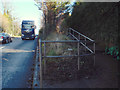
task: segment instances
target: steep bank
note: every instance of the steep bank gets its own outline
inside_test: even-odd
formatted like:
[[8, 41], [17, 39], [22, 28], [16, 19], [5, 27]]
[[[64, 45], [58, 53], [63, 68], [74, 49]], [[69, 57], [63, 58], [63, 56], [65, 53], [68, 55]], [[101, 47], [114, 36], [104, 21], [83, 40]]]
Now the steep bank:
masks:
[[117, 6], [118, 4], [114, 2], [100, 2], [102, 3], [94, 2], [85, 2], [78, 5], [75, 5], [74, 8], [73, 12], [71, 17], [70, 17], [66, 20], [69, 27], [71, 27], [77, 30], [82, 33], [83, 33], [89, 37], [91, 37], [91, 38], [96, 40], [96, 42], [98, 42], [104, 46], [104, 47], [107, 46], [111, 47], [112, 46], [118, 45], [117, 41], [118, 35], [118, 6]]

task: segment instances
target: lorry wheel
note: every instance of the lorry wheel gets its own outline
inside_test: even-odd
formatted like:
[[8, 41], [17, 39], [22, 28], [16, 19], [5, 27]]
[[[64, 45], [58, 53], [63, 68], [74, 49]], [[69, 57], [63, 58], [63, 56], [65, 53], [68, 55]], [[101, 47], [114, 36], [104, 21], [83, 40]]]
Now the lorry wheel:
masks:
[[5, 44], [6, 42], [6, 44], [10, 42], [6, 39]]
[[23, 37], [22, 40], [25, 40]]
[[12, 40], [9, 41], [12, 42]]
[[10, 39], [10, 42], [12, 42], [12, 39]]

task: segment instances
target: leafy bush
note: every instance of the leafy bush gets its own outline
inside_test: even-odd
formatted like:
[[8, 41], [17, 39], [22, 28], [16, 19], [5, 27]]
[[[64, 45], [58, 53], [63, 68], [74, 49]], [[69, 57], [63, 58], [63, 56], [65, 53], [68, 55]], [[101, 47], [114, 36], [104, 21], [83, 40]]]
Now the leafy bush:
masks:
[[110, 48], [108, 47], [105, 48], [105, 53], [109, 55], [111, 55], [118, 60], [120, 59], [119, 54], [119, 48], [115, 46], [111, 47]]

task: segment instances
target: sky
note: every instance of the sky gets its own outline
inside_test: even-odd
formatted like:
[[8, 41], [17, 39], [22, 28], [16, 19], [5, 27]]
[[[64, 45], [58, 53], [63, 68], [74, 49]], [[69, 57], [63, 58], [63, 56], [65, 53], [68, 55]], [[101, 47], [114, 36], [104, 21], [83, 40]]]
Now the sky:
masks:
[[42, 22], [40, 18], [42, 17], [42, 11], [38, 9], [38, 8], [35, 4], [34, 0], [3, 0], [3, 2], [6, 2], [9, 7], [12, 11], [11, 14], [14, 16], [12, 17], [17, 17], [17, 19], [21, 22], [18, 24], [21, 24], [22, 20], [34, 20], [35, 22], [36, 27], [36, 31], [35, 31], [37, 35], [40, 28], [41, 22]]
[[40, 10], [39, 11], [37, 5], [36, 7], [34, 1], [32, 0], [28, 0], [30, 1], [23, 1], [15, 2], [17, 1], [13, 2], [13, 6], [14, 5], [16, 10], [14, 10], [14, 12], [12, 13], [14, 13], [19, 17], [21, 22], [23, 21], [21, 20], [34, 20], [35, 22], [35, 24], [37, 28], [36, 29], [36, 33], [38, 33], [38, 31], [40, 27], [41, 26], [39, 26], [41, 21], [40, 20], [41, 15]]
[[[40, 29], [42, 23], [41, 18], [43, 15], [42, 16], [42, 11], [38, 9], [38, 8], [35, 4], [34, 0], [0, 0], [0, 10], [2, 10], [2, 6], [1, 1], [9, 3], [7, 4], [12, 11], [12, 14], [13, 16], [18, 18], [20, 22], [21, 25], [22, 20], [34, 20], [35, 22], [36, 28], [37, 26], [36, 30], [36, 34], [37, 34], [39, 29]], [[108, 1], [106, 2], [111, 1], [119, 1], [117, 0], [78, 0], [76, 1], [81, 1], [85, 2], [88, 1], [86, 2], [97, 1]], [[64, 1], [66, 0], [62, 0], [60, 1]], [[74, 1], [76, 0], [72, 0]]]

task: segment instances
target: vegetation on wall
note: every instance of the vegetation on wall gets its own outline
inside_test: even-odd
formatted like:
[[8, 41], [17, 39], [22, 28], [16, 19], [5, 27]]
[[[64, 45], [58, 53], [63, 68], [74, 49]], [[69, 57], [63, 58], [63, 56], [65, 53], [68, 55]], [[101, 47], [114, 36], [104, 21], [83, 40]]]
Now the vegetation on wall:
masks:
[[102, 3], [94, 2], [86, 2], [80, 3], [82, 2], [77, 2], [76, 4], [75, 2], [74, 8], [72, 14], [73, 15], [66, 18], [65, 17], [65, 21], [67, 25], [67, 27], [71, 27], [79, 32], [84, 34], [89, 37], [95, 40], [95, 42], [102, 46], [104, 49], [106, 53], [111, 55], [115, 58], [119, 59], [119, 42], [118, 35], [119, 37], [118, 24], [118, 3], [114, 2], [100, 2]]
[[77, 3], [74, 7], [73, 11], [72, 16], [66, 19], [67, 24], [68, 26], [73, 28], [86, 35], [97, 41], [101, 41], [106, 46], [110, 47], [116, 45], [118, 45], [117, 41], [118, 37], [118, 10], [117, 3], [113, 2], [103, 2], [99, 3], [95, 2], [94, 3], [92, 2], [86, 3], [86, 2], [84, 3]]

